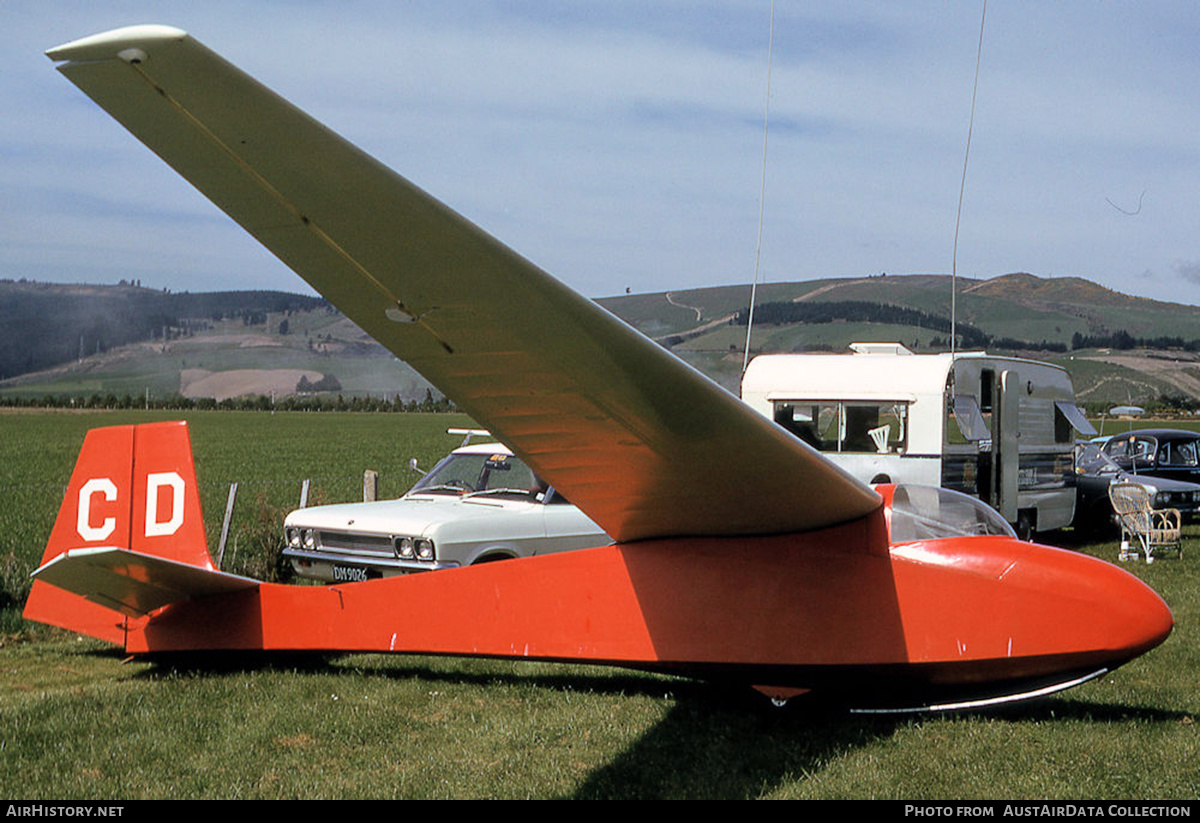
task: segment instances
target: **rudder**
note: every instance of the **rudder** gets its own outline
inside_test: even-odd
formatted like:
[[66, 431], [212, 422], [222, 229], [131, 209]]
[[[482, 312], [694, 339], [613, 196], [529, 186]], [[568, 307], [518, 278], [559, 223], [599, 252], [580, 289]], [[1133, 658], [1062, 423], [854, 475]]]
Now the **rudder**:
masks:
[[[40, 565], [45, 565], [68, 550], [86, 548], [119, 547], [209, 570], [214, 568], [207, 546], [187, 425], [182, 421], [92, 429], [86, 437]], [[23, 617], [121, 644], [125, 638], [125, 615], [41, 581], [34, 581]]]

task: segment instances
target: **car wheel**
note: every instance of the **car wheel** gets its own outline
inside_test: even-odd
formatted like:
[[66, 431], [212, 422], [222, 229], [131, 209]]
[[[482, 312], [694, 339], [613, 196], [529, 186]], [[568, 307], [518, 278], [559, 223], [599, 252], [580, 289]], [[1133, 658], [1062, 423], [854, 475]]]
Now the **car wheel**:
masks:
[[1026, 541], [1032, 541], [1035, 529], [1036, 515], [1028, 510], [1025, 510], [1018, 513], [1018, 519], [1015, 528], [1019, 539]]

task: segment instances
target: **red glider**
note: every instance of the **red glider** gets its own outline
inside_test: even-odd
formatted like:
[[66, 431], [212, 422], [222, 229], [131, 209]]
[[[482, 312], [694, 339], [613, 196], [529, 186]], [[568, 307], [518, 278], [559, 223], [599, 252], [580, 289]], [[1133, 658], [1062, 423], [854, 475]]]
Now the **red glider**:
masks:
[[120, 644], [133, 653], [214, 650], [363, 651], [450, 654], [607, 664], [755, 685], [769, 692], [825, 689], [860, 707], [935, 708], [980, 705], [1063, 689], [1117, 667], [1164, 641], [1174, 624], [1166, 604], [1139, 580], [1111, 565], [1085, 556], [1017, 541], [983, 506], [940, 490], [866, 486], [617, 319], [572, 291], [178, 30], [142, 25], [89, 37], [49, 51], [60, 71], [372, 336], [423, 373], [617, 540], [613, 546], [453, 570], [325, 587], [268, 584], [217, 571], [207, 553], [186, 427], [179, 423], [120, 427], [89, 432], [24, 615]]

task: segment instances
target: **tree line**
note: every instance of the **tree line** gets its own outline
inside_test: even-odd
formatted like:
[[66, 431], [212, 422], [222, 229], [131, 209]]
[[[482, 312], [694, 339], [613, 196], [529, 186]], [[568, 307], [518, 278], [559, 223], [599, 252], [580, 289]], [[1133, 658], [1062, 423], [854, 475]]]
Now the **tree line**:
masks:
[[162, 410], [279, 411], [329, 412], [371, 412], [402, 413], [423, 412], [446, 413], [459, 411], [454, 403], [447, 398], [435, 395], [427, 388], [423, 400], [404, 400], [397, 395], [391, 397], [355, 396], [290, 396], [276, 398], [266, 395], [248, 395], [220, 400], [212, 398], [192, 398], [175, 395], [162, 398], [134, 397], [127, 393], [119, 397], [113, 393], [69, 396], [45, 395], [41, 397], [0, 396], [0, 407], [66, 408], [108, 410], [145, 409]]
[[[755, 306], [755, 322], [777, 325], [795, 323], [820, 324], [838, 321], [880, 323], [918, 327], [950, 334], [952, 322], [945, 317], [906, 307], [863, 301], [834, 301], [810, 302], [772, 301]], [[954, 330], [962, 347], [984, 348], [992, 340], [991, 336], [969, 324], [958, 322]], [[738, 312], [731, 322], [736, 325], [747, 325], [749, 314], [748, 308]]]
[[1084, 335], [1078, 332], [1072, 336], [1071, 349], [1098, 348], [1108, 348], [1120, 350], [1128, 350], [1138, 348], [1161, 350], [1176, 349], [1192, 352], [1200, 351], [1200, 339], [1187, 340], [1177, 336], [1135, 337], [1124, 330], [1106, 334]]
[[[934, 336], [929, 345], [934, 348], [949, 348], [950, 322], [949, 318], [906, 307], [857, 301], [801, 302], [777, 301], [764, 303], [755, 307], [755, 322], [774, 325], [795, 323], [814, 324], [831, 323], [836, 321], [881, 323], [916, 327], [946, 333], [946, 337]], [[1200, 339], [1189, 340], [1176, 336], [1136, 337], [1125, 330], [1084, 335], [1076, 331], [1069, 343], [1045, 340], [1031, 341], [1005, 336], [993, 336], [967, 323], [958, 322], [955, 331], [960, 346], [966, 348], [992, 348], [1006, 350], [1034, 350], [1064, 353], [1071, 349], [1108, 348], [1123, 350], [1138, 348], [1159, 350], [1176, 349], [1200, 352]], [[738, 312], [731, 322], [736, 325], [747, 325], [749, 312], [745, 309]]]

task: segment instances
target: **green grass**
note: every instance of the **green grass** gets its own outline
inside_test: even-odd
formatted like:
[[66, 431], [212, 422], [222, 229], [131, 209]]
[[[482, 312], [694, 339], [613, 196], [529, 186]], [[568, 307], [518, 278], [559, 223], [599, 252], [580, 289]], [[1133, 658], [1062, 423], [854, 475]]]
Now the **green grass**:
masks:
[[[1178, 627], [1163, 646], [1098, 681], [1050, 698], [997, 712], [942, 716], [879, 717], [846, 715], [812, 699], [796, 699], [780, 711], [750, 692], [679, 679], [592, 667], [410, 656], [353, 655], [328, 659], [224, 660], [224, 665], [192, 668], [129, 661], [100, 644], [52, 630], [10, 626], [0, 641], [0, 795], [27, 799], [581, 797], [766, 798], [1193, 799], [1200, 795], [1200, 629], [1200, 526], [1191, 524], [1183, 559], [1127, 566], [1162, 594], [1174, 611]], [[210, 534], [216, 533], [227, 482], [235, 480], [290, 500], [303, 476], [348, 477], [355, 494], [362, 468], [397, 469], [413, 453], [425, 462], [456, 444], [442, 430], [465, 420], [447, 415], [212, 414], [189, 414]], [[10, 552], [19, 564], [36, 563], [84, 432], [88, 427], [170, 416], [132, 413], [0, 413], [0, 490], [9, 504], [0, 509], [0, 555]], [[1074, 547], [1112, 560], [1117, 544], [1109, 540]]]
[[[1200, 420], [1194, 419], [1173, 419], [1167, 420], [1153, 419], [1131, 420], [1109, 418], [1103, 421], [1105, 435], [1113, 435], [1131, 430], [1157, 428], [1179, 429], [1200, 432]], [[1093, 419], [1093, 423], [1099, 431], [1101, 425], [1101, 421]]]

